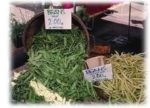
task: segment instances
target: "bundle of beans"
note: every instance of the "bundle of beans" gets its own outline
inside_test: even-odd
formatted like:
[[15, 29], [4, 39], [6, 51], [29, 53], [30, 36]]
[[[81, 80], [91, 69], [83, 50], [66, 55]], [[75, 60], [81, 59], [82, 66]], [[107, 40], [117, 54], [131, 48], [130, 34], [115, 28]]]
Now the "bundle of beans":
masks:
[[104, 92], [107, 97], [108, 95], [109, 102], [112, 103], [139, 103], [144, 102], [144, 87], [145, 89], [144, 82], [144, 58], [141, 56], [140, 55], [124, 54], [123, 53], [120, 55], [117, 53], [116, 53], [106, 60], [107, 62], [112, 64], [113, 74], [113, 79], [111, 80], [100, 81], [96, 87], [102, 89]]
[[[34, 95], [31, 94], [35, 94], [29, 85], [32, 81], [43, 84], [47, 89], [48, 90], [53, 91], [60, 95], [61, 97], [66, 98], [66, 101], [73, 102], [96, 101], [97, 99], [95, 92], [91, 83], [83, 79], [83, 75], [82, 71], [84, 68], [84, 60], [86, 56], [85, 49], [85, 42], [82, 35], [83, 35], [81, 31], [80, 30], [76, 28], [76, 29], [64, 31], [53, 31], [47, 32], [43, 31], [38, 34], [34, 36], [34, 39], [32, 47], [28, 52], [29, 58], [27, 65], [27, 72], [20, 76], [16, 82], [16, 84], [13, 88], [13, 99], [17, 101], [17, 102], [23, 100], [23, 102], [36, 102], [43, 101], [43, 98], [38, 97]], [[53, 103], [54, 100], [50, 102]]]

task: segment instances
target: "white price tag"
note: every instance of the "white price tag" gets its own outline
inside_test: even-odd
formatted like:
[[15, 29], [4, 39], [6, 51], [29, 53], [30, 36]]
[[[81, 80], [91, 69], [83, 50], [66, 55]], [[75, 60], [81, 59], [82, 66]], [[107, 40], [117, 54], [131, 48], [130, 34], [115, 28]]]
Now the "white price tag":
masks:
[[72, 24], [71, 10], [69, 9], [44, 9], [44, 13], [45, 25], [45, 29], [71, 29], [72, 25], [71, 22]]
[[97, 67], [89, 69], [83, 70], [84, 76], [85, 79], [91, 82], [93, 82], [103, 80], [111, 80], [112, 78], [112, 65], [111, 64], [108, 64], [104, 65]]

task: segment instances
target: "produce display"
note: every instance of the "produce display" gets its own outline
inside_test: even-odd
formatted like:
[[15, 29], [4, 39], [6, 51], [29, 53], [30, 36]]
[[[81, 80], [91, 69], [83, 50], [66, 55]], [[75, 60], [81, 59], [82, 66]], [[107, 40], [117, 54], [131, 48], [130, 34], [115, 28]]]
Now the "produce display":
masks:
[[145, 78], [144, 73], [144, 57], [138, 54], [134, 55], [127, 53], [128, 54], [123, 54], [123, 52], [120, 56], [118, 53], [116, 53], [106, 60], [107, 62], [112, 64], [113, 74], [113, 78], [112, 80], [100, 81], [95, 87], [99, 88], [103, 90], [105, 94], [101, 94], [107, 96], [108, 96], [108, 102], [111, 103], [140, 103], [144, 102], [144, 88], [145, 90], [144, 81]]
[[[71, 103], [90, 102], [96, 102], [98, 99], [92, 84], [88, 81], [84, 80], [82, 71], [84, 68], [84, 62], [86, 55], [85, 47], [85, 43], [82, 32], [77, 28], [74, 28], [76, 29], [61, 31], [46, 31], [42, 30], [41, 32], [34, 36], [33, 40], [34, 38], [33, 44], [31, 48], [28, 52], [29, 58], [27, 64], [27, 71], [19, 76], [16, 80], [13, 80], [14, 84], [15, 83], [12, 87], [12, 98], [13, 102], [34, 103], [46, 102], [47, 103], [57, 103], [56, 100], [57, 100], [61, 100], [56, 97], [62, 97], [62, 101], [58, 103], [65, 103], [64, 101]], [[52, 95], [47, 98], [45, 96], [49, 95], [51, 90], [51, 93], [52, 91], [54, 95], [57, 94], [57, 96], [52, 96]], [[41, 94], [40, 94], [35, 90], [39, 88], [40, 89], [44, 88], [42, 89], [46, 91], [41, 90]], [[53, 100], [49, 99], [53, 97]]]
[[[42, 31], [38, 34], [34, 36], [33, 44], [31, 48], [28, 52], [29, 58], [27, 65], [27, 72], [22, 73], [17, 79], [13, 79], [14, 86], [12, 86], [12, 94], [13, 102], [18, 103], [16, 102], [27, 103], [62, 103], [60, 104], [68, 103], [77, 103], [90, 102], [109, 103], [113, 104], [114, 103], [143, 103], [145, 98], [144, 97], [144, 91], [145, 87], [144, 82], [145, 77], [144, 76], [144, 57], [138, 54], [134, 55], [130, 53], [123, 53], [119, 54], [117, 53], [112, 55], [106, 59], [106, 63], [112, 63], [113, 78], [114, 79], [110, 80], [99, 81], [93, 84], [85, 80], [84, 80], [82, 71], [84, 68], [84, 61], [86, 56], [85, 49], [85, 43], [82, 32], [78, 29], [72, 29], [74, 30], [62, 31]], [[97, 90], [102, 91], [100, 94], [96, 92]], [[106, 96], [106, 99], [101, 99]], [[95, 92], [95, 88], [97, 89]]]
[[[41, 3], [14, 3], [10, 4], [10, 21], [11, 33], [10, 35], [12, 48], [11, 51], [11, 69], [10, 92], [11, 98], [10, 100], [12, 104], [45, 104], [50, 105], [67, 104], [72, 105], [70, 104], [104, 105], [104, 104], [109, 106], [114, 105], [130, 104], [137, 105], [144, 104], [146, 99], [145, 89], [146, 91], [145, 76], [145, 63], [144, 41], [144, 36], [143, 36], [146, 25], [142, 23], [146, 21], [147, 15], [147, 3], [130, 2], [126, 3], [122, 2], [115, 3], [107, 2], [112, 6], [108, 6], [100, 2], [96, 4], [91, 2], [90, 4], [73, 2], [68, 3], [62, 2], [58, 3], [48, 2], [43, 2]], [[139, 17], [142, 13], [145, 17]], [[129, 6], [129, 10], [125, 8]], [[135, 21], [138, 17], [139, 21]]]

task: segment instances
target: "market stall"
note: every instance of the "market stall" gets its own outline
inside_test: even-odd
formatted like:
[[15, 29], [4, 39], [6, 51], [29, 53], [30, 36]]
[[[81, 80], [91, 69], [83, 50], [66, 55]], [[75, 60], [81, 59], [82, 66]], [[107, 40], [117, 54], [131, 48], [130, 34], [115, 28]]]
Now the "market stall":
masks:
[[[132, 104], [136, 103], [140, 104], [145, 102], [145, 75], [144, 62], [145, 54], [143, 44], [144, 36], [143, 31], [146, 26], [137, 26], [138, 24], [127, 25], [130, 24], [120, 22], [118, 15], [123, 18], [125, 17], [119, 14], [120, 10], [127, 7], [122, 3], [96, 4], [88, 4], [64, 3], [57, 4], [47, 3], [44, 5], [35, 5], [37, 9], [39, 7], [41, 11], [36, 11], [34, 16], [32, 13], [32, 7], [29, 6], [32, 15], [24, 25], [20, 25], [18, 18], [20, 18], [17, 13], [11, 20], [12, 27], [12, 37], [16, 36], [20, 36], [22, 45], [18, 48], [15, 47], [17, 41], [12, 41], [14, 47], [12, 49], [12, 70], [13, 72], [11, 80], [11, 101], [14, 103], [38, 103], [61, 104], [77, 104], [75, 103], [84, 104], [92, 104], [96, 103], [100, 104], [104, 103], [111, 104]], [[19, 4], [14, 6], [19, 6], [28, 9], [28, 5], [23, 5]], [[117, 16], [118, 19], [113, 19], [109, 17]], [[133, 15], [137, 16], [139, 15], [135, 11]], [[22, 26], [22, 30], [19, 30], [20, 26]], [[140, 12], [144, 14], [145, 10]], [[137, 6], [134, 2], [133, 6]], [[45, 7], [42, 10], [40, 7]], [[129, 2], [127, 6], [131, 5]], [[125, 18], [124, 21], [129, 20]], [[139, 42], [139, 46], [138, 44], [134, 42]], [[25, 16], [27, 14], [23, 12]], [[147, 5], [142, 5], [143, 7]], [[18, 11], [16, 7], [16, 11]]]

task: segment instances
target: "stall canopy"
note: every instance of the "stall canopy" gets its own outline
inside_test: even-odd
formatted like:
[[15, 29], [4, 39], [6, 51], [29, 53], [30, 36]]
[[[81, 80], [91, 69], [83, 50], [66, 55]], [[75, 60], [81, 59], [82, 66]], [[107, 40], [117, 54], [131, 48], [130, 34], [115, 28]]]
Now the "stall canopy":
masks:
[[108, 8], [108, 10], [112, 10], [115, 12], [113, 13], [108, 15], [102, 18], [104, 20], [105, 20], [121, 24], [128, 25], [129, 25], [129, 14], [130, 16], [130, 26], [141, 28], [143, 29], [144, 21], [146, 20], [147, 14], [147, 8], [146, 4], [142, 3], [138, 3], [133, 2], [129, 3], [121, 3], [111, 6], [113, 7]]

